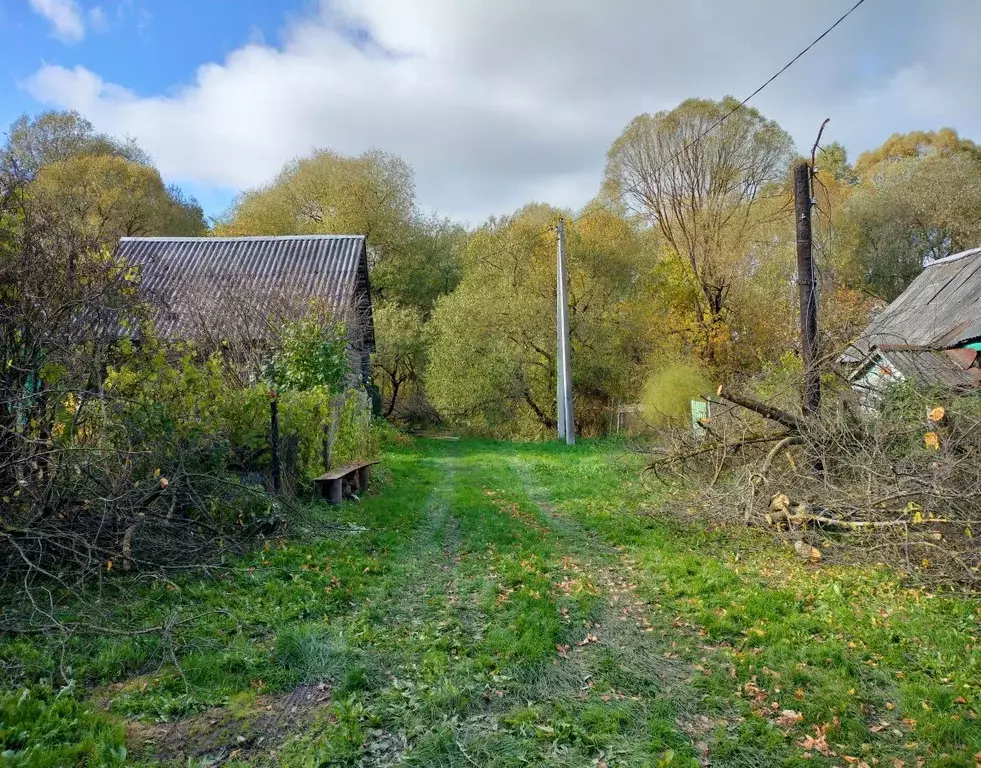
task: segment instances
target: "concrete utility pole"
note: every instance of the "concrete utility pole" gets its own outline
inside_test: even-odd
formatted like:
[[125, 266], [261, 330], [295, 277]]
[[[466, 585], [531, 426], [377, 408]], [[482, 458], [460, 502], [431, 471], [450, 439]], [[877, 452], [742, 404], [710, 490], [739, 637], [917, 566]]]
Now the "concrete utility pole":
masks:
[[820, 406], [820, 378], [817, 366], [817, 296], [812, 257], [811, 197], [811, 166], [803, 160], [794, 167], [794, 185], [796, 220], [797, 271], [799, 291], [801, 340], [804, 375], [802, 402], [802, 410], [805, 415], [816, 413]]
[[575, 432], [573, 408], [568, 311], [565, 238], [565, 221], [559, 218], [557, 225], [557, 358], [557, 398], [558, 432], [560, 440], [564, 437], [568, 445], [575, 445]]

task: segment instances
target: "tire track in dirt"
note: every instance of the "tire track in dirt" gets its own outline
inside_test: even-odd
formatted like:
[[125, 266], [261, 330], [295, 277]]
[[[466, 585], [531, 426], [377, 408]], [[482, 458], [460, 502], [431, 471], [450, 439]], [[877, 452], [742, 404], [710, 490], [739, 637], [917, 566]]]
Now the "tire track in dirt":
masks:
[[[450, 666], [466, 657], [469, 647], [480, 639], [478, 608], [461, 596], [459, 584], [462, 538], [459, 522], [452, 509], [452, 496], [457, 482], [456, 457], [444, 454], [431, 459], [444, 471], [423, 505], [426, 517], [415, 533], [412, 547], [394, 568], [391, 576], [370, 599], [370, 620], [386, 627], [386, 647], [380, 655], [385, 658], [388, 675], [386, 687], [372, 694], [373, 698], [402, 697], [407, 704], [418, 701], [417, 692], [426, 689], [424, 658], [432, 641], [449, 646], [446, 650]], [[373, 768], [394, 765], [403, 761], [419, 734], [408, 734], [390, 722], [386, 727], [367, 729], [363, 755], [357, 765]]]
[[[671, 703], [677, 708], [676, 727], [688, 736], [703, 765], [710, 765], [712, 734], [724, 728], [731, 719], [716, 714], [711, 717], [701, 711], [701, 698], [692, 683], [700, 675], [710, 675], [710, 664], [724, 662], [713, 659], [717, 649], [704, 643], [694, 625], [666, 615], [658, 605], [638, 596], [638, 575], [635, 563], [600, 537], [554, 509], [547, 488], [534, 480], [529, 465], [519, 457], [511, 457], [508, 463], [519, 479], [522, 490], [569, 553], [563, 562], [563, 572], [569, 575], [555, 586], [562, 591], [584, 581], [600, 591], [604, 604], [595, 619], [588, 625], [581, 645], [565, 649], [564, 654], [582, 652], [585, 669], [601, 666], [609, 670], [611, 661], [618, 666], [625, 682], [632, 682], [635, 689], [644, 689], [642, 694]], [[693, 647], [703, 654], [697, 659], [684, 658]], [[610, 695], [616, 697], [638, 694], [616, 689]], [[656, 690], [647, 687], [656, 682]]]

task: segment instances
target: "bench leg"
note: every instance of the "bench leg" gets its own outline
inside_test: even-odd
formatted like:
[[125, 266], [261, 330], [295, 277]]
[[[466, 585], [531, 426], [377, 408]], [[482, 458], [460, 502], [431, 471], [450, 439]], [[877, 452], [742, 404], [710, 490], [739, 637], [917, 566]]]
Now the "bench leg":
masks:
[[362, 490], [367, 490], [368, 485], [369, 473], [369, 467], [365, 466], [358, 469], [357, 475], [358, 477], [358, 484]]
[[328, 502], [332, 504], [337, 504], [341, 503], [343, 494], [342, 482], [341, 478], [328, 481], [327, 486], [327, 492]]

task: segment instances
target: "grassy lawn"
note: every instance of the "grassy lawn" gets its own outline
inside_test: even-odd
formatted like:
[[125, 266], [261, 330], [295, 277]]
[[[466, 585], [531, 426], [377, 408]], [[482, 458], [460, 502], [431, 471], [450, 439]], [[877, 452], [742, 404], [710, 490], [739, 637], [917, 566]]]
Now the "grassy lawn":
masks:
[[102, 586], [102, 615], [61, 617], [138, 627], [164, 627], [164, 631], [114, 636], [79, 631], [66, 638], [16, 637], [0, 640], [0, 741], [3, 765], [568, 766], [844, 766], [973, 766], [981, 757], [981, 603], [910, 591], [889, 571], [811, 566], [752, 533], [719, 534], [658, 517], [656, 492], [637, 483], [638, 459], [611, 442], [576, 446], [431, 440], [389, 453], [381, 482], [362, 503], [317, 510], [322, 519], [354, 523], [366, 530], [275, 542], [231, 570], [150, 583], [114, 576]]

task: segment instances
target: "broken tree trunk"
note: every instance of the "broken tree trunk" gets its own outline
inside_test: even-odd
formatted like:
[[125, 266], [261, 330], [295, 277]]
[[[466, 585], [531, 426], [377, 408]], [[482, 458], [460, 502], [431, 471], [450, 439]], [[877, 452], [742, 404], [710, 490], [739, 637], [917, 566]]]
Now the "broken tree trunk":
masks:
[[716, 394], [723, 399], [759, 414], [796, 432], [801, 432], [801, 421], [797, 417], [790, 413], [745, 396], [723, 391], [720, 386]]

